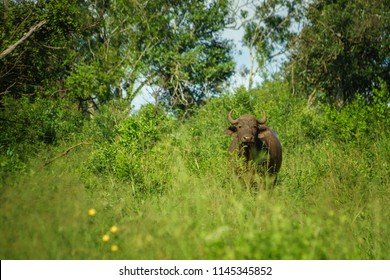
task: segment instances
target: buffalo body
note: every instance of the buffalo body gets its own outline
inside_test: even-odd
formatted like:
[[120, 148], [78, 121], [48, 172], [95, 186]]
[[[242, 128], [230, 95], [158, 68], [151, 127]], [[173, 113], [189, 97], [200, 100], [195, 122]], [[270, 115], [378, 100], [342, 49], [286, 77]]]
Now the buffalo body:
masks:
[[235, 153], [240, 157], [244, 158], [246, 163], [253, 162], [257, 169], [267, 174], [275, 175], [275, 182], [276, 180], [276, 176], [280, 169], [282, 161], [282, 147], [279, 139], [275, 131], [265, 124], [267, 120], [266, 114], [263, 112], [263, 118], [259, 119], [252, 115], [248, 114], [243, 115], [237, 119], [232, 119], [232, 111], [230, 111], [228, 115], [228, 120], [232, 125], [225, 129], [224, 133], [233, 136], [233, 139], [229, 148], [230, 153]]

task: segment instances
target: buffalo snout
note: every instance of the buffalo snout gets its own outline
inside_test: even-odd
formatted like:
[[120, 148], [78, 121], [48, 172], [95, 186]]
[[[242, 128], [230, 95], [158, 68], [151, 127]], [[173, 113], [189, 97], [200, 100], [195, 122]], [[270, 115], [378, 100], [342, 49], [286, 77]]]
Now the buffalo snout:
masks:
[[241, 137], [241, 142], [244, 143], [254, 143], [254, 139], [255, 139], [253, 135], [245, 135]]

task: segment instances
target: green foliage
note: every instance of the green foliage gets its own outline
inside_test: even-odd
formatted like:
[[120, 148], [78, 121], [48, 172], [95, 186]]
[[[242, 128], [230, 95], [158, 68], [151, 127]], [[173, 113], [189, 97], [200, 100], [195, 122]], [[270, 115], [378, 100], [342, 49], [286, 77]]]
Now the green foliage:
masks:
[[[229, 19], [228, 15], [230, 2], [225, 0], [187, 2], [182, 0], [145, 2], [143, 6], [137, 2], [126, 0], [112, 1], [59, 1], [8, 1], [1, 3], [0, 38], [4, 46], [1, 52], [11, 47], [20, 39], [24, 40], [0, 61], [0, 105], [5, 95], [17, 98], [26, 95], [42, 98], [64, 98], [75, 102], [85, 114], [87, 105], [97, 98], [99, 105], [115, 99], [127, 98], [128, 104], [146, 86], [153, 90], [159, 101], [180, 112], [201, 105], [208, 97], [220, 93], [227, 80], [234, 72], [231, 43], [220, 36]], [[31, 29], [33, 34], [27, 38], [22, 37]], [[42, 24], [39, 30], [32, 29], [38, 22]]]
[[55, 145], [61, 142], [67, 142], [73, 140], [79, 132], [83, 124], [79, 114], [73, 110], [72, 105], [64, 101], [59, 101], [55, 102], [51, 100], [36, 98], [33, 102], [28, 98], [21, 98], [16, 100], [12, 98], [4, 98], [2, 110], [0, 112], [1, 133], [0, 136], [0, 148], [1, 165], [4, 170], [11, 171], [17, 170], [22, 171], [26, 160], [35, 154], [41, 149], [43, 145]]
[[[166, 151], [154, 146], [167, 134], [169, 134], [173, 127], [173, 120], [166, 116], [163, 111], [151, 105], [145, 105], [137, 114], [131, 116], [119, 123], [113, 128], [116, 132], [115, 139], [109, 138], [99, 144], [92, 155], [92, 159], [89, 165], [89, 169], [98, 174], [111, 174], [120, 180], [126, 180], [130, 181], [135, 189], [146, 189], [150, 188], [152, 192], [157, 191], [161, 188], [163, 181], [156, 183], [153, 178], [162, 172], [163, 174], [164, 167], [162, 166], [160, 171], [149, 171], [151, 161], [155, 162], [159, 161], [162, 165], [166, 164], [161, 157]], [[149, 184], [144, 182], [154, 182]]]
[[357, 141], [362, 144], [366, 144], [376, 139], [383, 131], [387, 131], [389, 124], [389, 116], [390, 112], [388, 107], [390, 95], [386, 84], [383, 83], [381, 89], [373, 89], [371, 105], [367, 106], [366, 101], [363, 97], [357, 97], [354, 101], [347, 105], [341, 110], [338, 109], [333, 106], [323, 104], [316, 107], [304, 110], [303, 127], [306, 136], [316, 141], [331, 138], [340, 141], [353, 142]]
[[160, 140], [165, 133], [169, 131], [167, 127], [168, 118], [165, 116], [161, 110], [157, 111], [158, 108], [155, 108], [153, 105], [149, 104], [144, 106], [135, 116], [129, 118], [120, 126], [119, 131], [120, 137], [119, 144], [124, 147], [130, 147], [130, 149], [135, 151], [140, 152], [146, 149], [150, 148], [149, 145], [154, 145], [156, 141]]
[[46, 22], [40, 29], [35, 31], [9, 54], [0, 60], [0, 103], [5, 96], [19, 97], [23, 95], [37, 95], [41, 96], [47, 93], [51, 90], [50, 96], [58, 96], [62, 89], [60, 85], [67, 68], [69, 59], [72, 54], [70, 53], [72, 40], [79, 31], [81, 18], [80, 15], [82, 10], [75, 0], [70, 1], [40, 1], [36, 3], [33, 1], [1, 1], [0, 6], [1, 11], [0, 18], [0, 40], [2, 43], [1, 52], [15, 44], [19, 40], [34, 26], [39, 22]]
[[[234, 64], [231, 51], [233, 47], [229, 41], [221, 37], [221, 32], [228, 22], [229, 1], [224, 0], [204, 1], [184, 1], [180, 0], [173, 2], [166, 6], [150, 6], [148, 12], [157, 16], [151, 24], [158, 44], [149, 50], [145, 57], [146, 64], [148, 65], [147, 76], [152, 75], [153, 82], [160, 90], [159, 95], [164, 103], [170, 107], [185, 112], [193, 107], [201, 104], [209, 97], [221, 92], [224, 83], [234, 72]], [[147, 28], [141, 25], [142, 29]]]
[[[248, 88], [251, 89], [253, 85], [255, 77], [260, 74], [262, 78], [268, 78], [270, 75], [265, 68], [267, 62], [273, 62], [279, 55], [284, 53], [288, 42], [292, 35], [300, 31], [295, 27], [302, 17], [302, 13], [304, 9], [301, 0], [288, 1], [282, 0], [269, 0], [258, 2], [248, 2], [240, 8], [239, 14], [235, 20], [237, 25], [242, 27], [244, 31], [244, 35], [242, 39], [243, 46], [247, 47], [249, 51], [250, 61], [249, 70], [245, 66], [241, 72], [242, 77], [248, 75]], [[250, 13], [254, 15], [249, 16]]]
[[93, 96], [102, 102], [106, 101], [107, 99], [111, 99], [112, 95], [111, 96], [107, 96], [111, 91], [107, 88], [109, 83], [106, 81], [107, 77], [103, 71], [99, 67], [92, 65], [79, 64], [76, 69], [66, 78], [65, 85], [68, 89], [68, 97], [74, 100], [86, 100], [92, 96]]
[[310, 98], [323, 96], [321, 97], [327, 101], [340, 107], [345, 103], [351, 101], [358, 96], [364, 97], [369, 103], [372, 99], [372, 91], [379, 88], [382, 80], [390, 84], [388, 53], [390, 44], [388, 33], [390, 27], [389, 14], [389, 1], [365, 1], [339, 0], [337, 1], [315, 1], [309, 5], [306, 16], [308, 23], [296, 39], [291, 42], [291, 61], [288, 67], [288, 78], [297, 90]]

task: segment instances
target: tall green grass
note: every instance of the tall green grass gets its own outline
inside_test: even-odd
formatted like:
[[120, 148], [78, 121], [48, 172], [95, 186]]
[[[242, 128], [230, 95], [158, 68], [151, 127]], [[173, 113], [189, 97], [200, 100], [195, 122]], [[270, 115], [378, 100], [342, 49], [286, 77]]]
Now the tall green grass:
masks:
[[[130, 150], [139, 147], [125, 144], [129, 137], [135, 141], [148, 140], [148, 134], [129, 134], [120, 131], [134, 126], [134, 120], [121, 125], [114, 140], [77, 148], [64, 157], [57, 159], [45, 168], [41, 168], [43, 161], [60, 153], [72, 144], [67, 142], [43, 151], [28, 163], [27, 172], [7, 177], [0, 190], [0, 259], [388, 259], [390, 254], [390, 175], [390, 142], [386, 131], [370, 139], [357, 138], [350, 142], [335, 138], [338, 132], [327, 131], [322, 115], [305, 107], [303, 103], [287, 96], [287, 88], [279, 85], [250, 93], [244, 92], [212, 100], [191, 119], [185, 123], [165, 126], [162, 133], [148, 146], [144, 146], [137, 152]], [[267, 110], [270, 124], [278, 133], [283, 144], [284, 159], [278, 183], [274, 189], [254, 191], [234, 173], [227, 152], [230, 138], [223, 134], [228, 110], [234, 106], [237, 114], [246, 111], [260, 114], [263, 109]], [[90, 208], [97, 209], [94, 217], [87, 214]], [[114, 224], [119, 229], [114, 233], [109, 230]], [[102, 239], [106, 233], [111, 238], [106, 243]], [[118, 251], [112, 251], [112, 245], [118, 245]], [[319, 131], [311, 131], [309, 127], [316, 127]], [[165, 124], [172, 121], [164, 118]], [[151, 122], [148, 131], [154, 126]]]

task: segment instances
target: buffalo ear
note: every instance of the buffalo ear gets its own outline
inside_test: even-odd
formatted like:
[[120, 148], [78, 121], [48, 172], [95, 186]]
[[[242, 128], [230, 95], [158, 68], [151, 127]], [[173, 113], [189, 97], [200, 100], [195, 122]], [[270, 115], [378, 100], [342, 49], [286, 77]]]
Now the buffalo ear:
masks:
[[237, 128], [236, 126], [231, 126], [227, 128], [224, 130], [224, 133], [232, 136], [236, 136]]
[[268, 128], [268, 126], [260, 124], [258, 126], [259, 131], [258, 133], [258, 137], [261, 141], [262, 140], [266, 137]]

